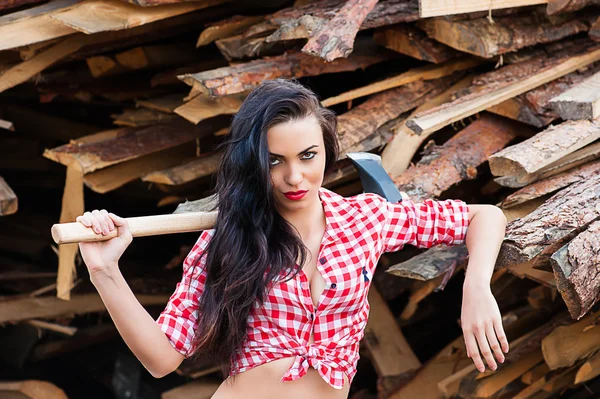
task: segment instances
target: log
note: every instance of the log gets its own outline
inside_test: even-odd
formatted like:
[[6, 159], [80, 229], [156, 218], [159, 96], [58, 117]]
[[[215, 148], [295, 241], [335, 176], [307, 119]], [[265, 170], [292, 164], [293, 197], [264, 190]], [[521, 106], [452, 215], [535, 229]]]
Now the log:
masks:
[[0, 396], [3, 397], [13, 399], [68, 399], [68, 398], [64, 391], [50, 382], [38, 380], [26, 380], [24, 381], [6, 381], [0, 382]]
[[600, 142], [587, 146], [565, 156], [534, 173], [521, 175], [506, 176], [495, 178], [494, 181], [503, 186], [515, 188], [520, 188], [537, 181], [543, 179], [557, 175], [563, 172], [595, 160], [600, 157]]
[[313, 57], [300, 52], [285, 54], [280, 56], [268, 57], [229, 67], [225, 67], [193, 74], [185, 74], [179, 77], [183, 81], [194, 88], [211, 96], [222, 96], [250, 91], [265, 79], [286, 78], [297, 78], [307, 76], [314, 76], [323, 74], [356, 70], [389, 59], [393, 56], [388, 50], [384, 51], [373, 47], [368, 42], [364, 45], [357, 43], [356, 49], [349, 58], [336, 60], [329, 63], [317, 60]]
[[188, 159], [193, 158], [196, 150], [195, 143], [191, 142], [165, 150], [149, 154], [104, 168], [92, 172], [85, 175], [83, 181], [86, 186], [95, 192], [103, 194], [114, 190], [134, 180], [154, 171], [180, 164], [183, 159]]
[[145, 126], [171, 122], [180, 118], [174, 114], [169, 114], [149, 109], [140, 108], [138, 109], [126, 109], [120, 114], [115, 114], [111, 115], [114, 124], [118, 126], [141, 127]]
[[391, 266], [385, 272], [400, 277], [410, 278], [423, 281], [427, 281], [448, 273], [452, 273], [452, 269], [460, 266], [464, 264], [468, 257], [468, 252], [465, 245], [456, 245], [452, 246], [436, 246], [415, 256], [408, 260]]
[[408, 118], [399, 120], [390, 130], [394, 133], [393, 138], [388, 142], [381, 155], [381, 159], [383, 167], [387, 171], [391, 178], [395, 178], [406, 170], [417, 151], [430, 134], [424, 134], [418, 135], [408, 128], [404, 122], [419, 113], [438, 106], [449, 101], [453, 98], [455, 92], [470, 84], [471, 78], [467, 76], [454, 84], [447, 89], [443, 89], [440, 94], [426, 101], [414, 110]]
[[376, 30], [373, 36], [374, 41], [392, 50], [417, 59], [438, 64], [443, 63], [453, 58], [457, 57], [460, 53], [453, 49], [428, 37], [423, 31], [410, 25], [400, 24], [389, 27], [380, 28]]
[[549, 0], [506, 0], [490, 2], [486, 0], [419, 0], [419, 14], [421, 18], [458, 14], [469, 13], [480, 11], [488, 11], [507, 8], [529, 6], [539, 4], [544, 4]]
[[370, 353], [371, 359], [379, 377], [385, 377], [397, 375], [417, 369], [422, 365], [410, 347], [397, 323], [386, 302], [375, 287], [371, 287], [368, 294], [368, 300], [371, 305], [369, 318], [364, 333], [364, 342]]
[[554, 110], [551, 103], [552, 98], [559, 95], [567, 90], [574, 85], [578, 84], [591, 75], [600, 68], [600, 64], [596, 63], [589, 68], [577, 71], [543, 85], [528, 92], [515, 97], [495, 106], [488, 108], [487, 111], [532, 125], [538, 128], [544, 127], [560, 117], [559, 113]]
[[424, 148], [421, 160], [393, 180], [400, 191], [406, 192], [414, 201], [421, 201], [428, 198], [435, 198], [454, 185], [464, 180], [471, 180], [477, 177], [477, 168], [488, 160], [490, 156], [505, 148], [507, 144], [514, 140], [523, 128], [520, 124], [488, 114], [482, 116], [439, 147], [431, 140]]
[[575, 384], [577, 384], [588, 381], [599, 375], [600, 375], [600, 352], [593, 355], [581, 366], [577, 372], [575, 379]]
[[595, 161], [575, 168], [570, 169], [564, 172], [548, 178], [535, 182], [509, 195], [502, 201], [500, 205], [503, 209], [510, 208], [534, 199], [538, 198], [566, 187], [574, 183], [586, 180], [600, 172], [600, 161]]
[[545, 16], [533, 13], [497, 18], [491, 23], [488, 19], [484, 18], [469, 20], [453, 20], [442, 18], [434, 18], [417, 21], [417, 26], [424, 30], [428, 36], [457, 50], [485, 58], [489, 58], [538, 44], [551, 42], [583, 32], [587, 32], [589, 26], [579, 18], [574, 18], [559, 25], [552, 25]]
[[253, 58], [260, 58], [266, 56], [272, 56], [281, 54], [287, 51], [299, 51], [301, 46], [296, 42], [292, 41], [286, 42], [267, 43], [265, 37], [246, 37], [243, 35], [239, 35], [217, 40], [215, 44], [225, 59], [229, 61]]
[[328, 98], [322, 101], [322, 105], [326, 107], [345, 102], [358, 98], [408, 84], [420, 80], [432, 80], [437, 79], [480, 65], [481, 61], [470, 58], [448, 62], [447, 64], [438, 66], [434, 65], [430, 65], [409, 70], [399, 75], [376, 82], [360, 88], [349, 91], [333, 97]]
[[69, 165], [75, 162], [79, 164], [84, 174], [161, 150], [171, 148], [210, 134], [214, 132], [222, 121], [215, 119], [196, 126], [190, 124], [186, 121], [176, 121], [172, 123], [140, 128], [123, 128], [101, 132], [86, 139], [80, 139], [69, 144], [52, 149], [47, 149], [44, 153], [45, 157], [64, 165]]
[[254, 25], [264, 21], [264, 16], [248, 16], [236, 15], [229, 18], [208, 24], [208, 26], [200, 33], [195, 47], [199, 47], [207, 45], [217, 40], [241, 34], [247, 29]]
[[377, 94], [358, 106], [338, 117], [338, 139], [340, 146], [340, 154], [342, 159], [349, 148], [363, 140], [373, 133], [385, 123], [399, 116], [403, 113], [421, 104], [425, 95], [436, 87], [439, 81], [417, 81], [406, 85]]
[[566, 304], [573, 319], [579, 319], [586, 314], [599, 298], [600, 292], [600, 276], [597, 271], [600, 248], [600, 222], [594, 222], [583, 232], [578, 235], [552, 255], [550, 259], [557, 283], [558, 290]]
[[589, 179], [572, 185], [560, 191], [534, 211], [525, 217], [512, 221], [507, 225], [505, 238], [497, 258], [496, 267], [504, 267], [528, 262], [541, 253], [545, 248], [566, 236], [578, 228], [596, 219], [600, 214], [599, 198], [600, 190], [600, 174]]
[[[519, 68], [524, 68], [521, 74], [530, 67], [536, 68], [537, 73], [529, 77], [526, 73], [521, 77], [505, 83], [499, 87], [489, 87], [485, 90], [458, 99], [452, 102], [425, 112], [406, 122], [407, 126], [417, 133], [436, 131], [451, 123], [469, 116], [553, 80], [600, 60], [600, 49], [596, 48], [581, 55], [570, 56], [558, 55], [551, 57], [537, 58], [531, 61], [519, 64]], [[504, 72], [501, 67], [498, 71]]]
[[208, 154], [173, 167], [160, 170], [156, 170], [147, 174], [142, 177], [142, 181], [170, 185], [181, 185], [202, 177], [208, 176], [216, 172], [217, 170], [219, 159], [217, 155]]
[[[339, 10], [344, 6], [345, 0], [320, 0], [298, 7], [290, 7], [276, 12], [265, 17], [266, 21], [280, 28], [268, 37], [266, 42], [283, 41], [297, 39], [303, 39], [311, 37], [313, 33], [321, 30], [333, 16], [338, 14]], [[380, 0], [360, 25], [359, 30], [371, 29], [391, 24], [412, 22], [418, 19], [418, 7], [416, 1], [388, 0]]]
[[[0, 323], [14, 322], [37, 318], [56, 318], [71, 314], [80, 314], [105, 311], [105, 307], [99, 295], [95, 294], [83, 294], [72, 296], [68, 302], [54, 297], [30, 298], [26, 298], [4, 301], [0, 301]], [[163, 305], [167, 303], [170, 295], [135, 295], [143, 306]]]
[[573, 152], [591, 143], [600, 138], [600, 122], [583, 120], [581, 121], [568, 121], [556, 126], [551, 127], [522, 142], [504, 149], [493, 155], [489, 159], [489, 164], [492, 174], [496, 176], [520, 176], [532, 174]]
[[326, 61], [330, 62], [338, 58], [347, 58], [352, 51], [355, 38], [360, 27], [367, 16], [377, 4], [378, 0], [348, 0], [339, 10], [334, 17], [321, 27], [308, 41], [302, 49], [304, 53], [320, 57]]
[[588, 6], [596, 5], [600, 5], [600, 1], [596, 0], [548, 0], [547, 11], [547, 15], [553, 15], [561, 13], [566, 13], [576, 11]]
[[600, 115], [600, 94], [598, 94], [600, 90], [600, 73], [597, 73], [551, 100], [550, 104], [563, 120], [594, 119]]
[[542, 340], [542, 351], [546, 362], [551, 370], [555, 370], [562, 367], [572, 366], [576, 361], [589, 355], [596, 351], [600, 345], [600, 328], [595, 323], [600, 315], [599, 311], [590, 314], [581, 320], [570, 325], [559, 327]]
[[18, 209], [18, 198], [14, 192], [4, 179], [0, 175], [0, 216], [4, 216], [16, 213]]

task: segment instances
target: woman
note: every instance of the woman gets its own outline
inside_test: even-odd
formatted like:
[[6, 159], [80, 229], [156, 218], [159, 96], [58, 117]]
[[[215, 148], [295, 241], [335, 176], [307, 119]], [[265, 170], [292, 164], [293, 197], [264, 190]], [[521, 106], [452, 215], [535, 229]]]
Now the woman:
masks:
[[425, 248], [442, 243], [453, 245], [465, 242], [470, 255], [463, 292], [462, 325], [468, 354], [482, 373], [485, 369], [484, 362], [494, 370], [508, 348], [498, 307], [490, 289], [490, 280], [507, 222], [502, 212], [492, 205], [467, 205], [459, 200], [389, 203], [376, 194], [364, 193], [346, 199], [322, 187], [324, 176], [337, 159], [336, 119], [332, 112], [322, 107], [313, 93], [297, 83], [280, 79], [264, 82], [249, 95], [234, 118], [223, 151], [216, 184], [219, 215], [214, 229], [203, 232], [183, 264], [183, 277], [158, 320], [153, 320], [133, 295], [118, 268], [118, 261], [132, 239], [125, 220], [104, 210], [88, 212], [76, 219], [102, 235], [118, 228], [118, 237], [104, 242], [79, 244], [88, 272], [125, 342], [150, 373], [158, 378], [174, 371], [185, 357], [199, 356], [219, 363], [226, 378], [212, 398], [346, 398], [356, 370], [359, 345], [369, 313], [367, 294], [381, 253], [397, 251], [407, 244]]

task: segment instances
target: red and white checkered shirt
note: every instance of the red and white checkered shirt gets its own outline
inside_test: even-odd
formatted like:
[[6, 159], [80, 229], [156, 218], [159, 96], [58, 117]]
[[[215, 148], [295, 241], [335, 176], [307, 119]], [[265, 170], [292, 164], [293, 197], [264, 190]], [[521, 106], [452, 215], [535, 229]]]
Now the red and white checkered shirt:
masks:
[[[363, 336], [370, 309], [367, 295], [378, 260], [382, 253], [400, 250], [406, 244], [426, 249], [438, 244], [455, 245], [464, 242], [469, 222], [468, 207], [463, 201], [455, 200], [413, 202], [405, 196], [401, 202], [390, 203], [377, 194], [365, 193], [345, 198], [321, 186], [319, 193], [326, 217], [326, 228], [318, 255], [317, 268], [327, 284], [315, 308], [311, 297], [309, 281], [303, 271], [289, 281], [272, 283], [263, 307], [256, 305], [249, 314], [247, 339], [232, 368], [232, 375], [284, 357], [295, 357], [294, 363], [280, 381], [293, 381], [305, 375], [309, 367], [314, 367], [328, 384], [337, 389], [343, 388], [345, 372], [351, 384], [355, 374], [359, 353], [359, 343]], [[183, 263], [183, 277], [157, 322], [177, 351], [188, 357], [193, 353], [192, 343], [198, 316], [198, 302], [207, 277], [203, 267], [191, 267], [198, 255], [205, 249], [214, 230], [205, 230]], [[312, 330], [314, 334], [314, 343], [308, 344]]]

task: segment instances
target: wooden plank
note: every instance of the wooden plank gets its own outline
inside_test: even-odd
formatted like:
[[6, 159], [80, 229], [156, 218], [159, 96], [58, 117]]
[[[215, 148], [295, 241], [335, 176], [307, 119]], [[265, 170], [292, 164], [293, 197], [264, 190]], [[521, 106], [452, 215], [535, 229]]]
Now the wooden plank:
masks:
[[401, 174], [406, 170], [417, 151], [430, 134], [424, 134], [418, 135], [411, 131], [405, 124], [406, 120], [411, 118], [419, 113], [438, 106], [444, 103], [451, 101], [456, 91], [464, 88], [471, 83], [472, 78], [468, 76], [453, 84], [450, 88], [444, 90], [439, 94], [428, 100], [418, 107], [405, 119], [399, 120], [397, 124], [389, 129], [393, 131], [394, 135], [391, 141], [387, 143], [381, 155], [381, 159], [383, 167], [387, 171], [391, 178], [395, 178]]
[[120, 126], [139, 127], [158, 124], [161, 123], [168, 123], [173, 121], [179, 119], [178, 115], [165, 113], [145, 108], [140, 108], [136, 109], [126, 109], [120, 114], [112, 114], [113, 122], [115, 125]]
[[443, 63], [459, 55], [459, 52], [437, 41], [430, 38], [421, 30], [411, 25], [401, 24], [391, 26], [377, 29], [373, 35], [373, 39], [378, 43], [390, 49], [417, 59], [430, 62], [437, 64]]
[[188, 143], [183, 145], [157, 152], [145, 155], [131, 160], [104, 168], [85, 175], [83, 181], [86, 186], [95, 192], [103, 194], [114, 190], [134, 180], [154, 171], [180, 164], [183, 159], [187, 159], [193, 157], [196, 150], [195, 143]]
[[183, 104], [184, 93], [172, 93], [164, 96], [148, 99], [142, 99], [136, 100], [136, 106], [154, 110], [166, 113], [175, 113], [175, 109]]
[[75, 5], [66, 10], [53, 12], [50, 17], [75, 30], [88, 34], [110, 31], [129, 29], [208, 7], [214, 5], [223, 3], [225, 0], [208, 0], [174, 4], [166, 4], [159, 7], [151, 7], [145, 8], [117, 0], [89, 0]]
[[600, 374], [600, 352], [593, 355], [581, 366], [577, 372], [575, 379], [575, 385], [592, 379]]
[[495, 0], [491, 2], [488, 0], [419, 0], [419, 16], [423, 18], [466, 13], [516, 7], [521, 7], [542, 4], [546, 4], [549, 0]]
[[485, 114], [452, 137], [441, 146], [437, 146], [434, 141], [430, 141], [423, 150], [423, 156], [419, 162], [394, 179], [394, 183], [400, 191], [406, 192], [414, 201], [420, 201], [430, 198], [437, 198], [445, 191], [454, 185], [462, 181], [475, 179], [478, 175], [477, 168], [488, 160], [490, 156], [497, 153], [516, 138], [523, 126], [510, 120], [494, 116], [490, 114]]
[[87, 139], [83, 138], [53, 149], [47, 149], [44, 153], [45, 157], [65, 165], [69, 165], [75, 162], [79, 164], [85, 174], [122, 162], [158, 151], [174, 147], [213, 133], [225, 120], [215, 119], [196, 126], [182, 120], [175, 121], [171, 123], [139, 128], [124, 128], [106, 131], [93, 135]]
[[584, 231], [579, 234], [568, 243], [553, 254], [550, 259], [557, 282], [558, 290], [566, 303], [572, 318], [579, 319], [587, 313], [600, 297], [600, 275], [597, 271], [598, 265], [597, 261], [600, 250], [600, 222], [594, 222]]
[[[84, 213], [83, 174], [82, 170], [75, 164], [67, 165], [65, 184], [62, 200], [62, 204], [60, 218], [60, 223], [74, 222], [76, 217]], [[70, 292], [73, 287], [76, 271], [75, 258], [79, 250], [77, 243], [69, 244], [60, 245], [58, 249], [58, 271], [56, 283], [56, 289], [57, 297], [64, 300], [69, 300], [71, 297]]]
[[346, 59], [340, 59], [327, 63], [312, 56], [299, 52], [286, 54], [279, 56], [269, 57], [231, 66], [193, 74], [185, 74], [179, 77], [183, 81], [194, 88], [211, 96], [221, 96], [240, 93], [252, 90], [265, 79], [286, 78], [297, 78], [307, 76], [314, 76], [329, 73], [352, 71], [357, 69], [361, 69], [393, 57], [392, 53], [376, 46], [370, 40], [360, 43], [356, 42], [356, 50]]
[[551, 100], [550, 104], [560, 116], [563, 120], [594, 119], [600, 115], [600, 73], [597, 73]]
[[494, 176], [511, 176], [532, 174], [573, 152], [597, 140], [600, 136], [600, 121], [580, 120], [582, 121], [569, 121], [549, 128], [522, 142], [504, 149], [491, 156], [489, 160], [490, 170]]
[[456, 100], [442, 107], [435, 108], [421, 115], [407, 121], [407, 126], [417, 133], [436, 131], [453, 122], [467, 117], [532, 89], [553, 80], [600, 60], [600, 49], [596, 48], [581, 55], [576, 55], [565, 60], [560, 58], [556, 60], [557, 63], [539, 71], [534, 75], [519, 79], [502, 87], [497, 88], [488, 92], [478, 93], [472, 96], [467, 96]]
[[19, 12], [12, 16], [10, 14], [0, 17], [0, 51], [15, 48], [59, 38], [76, 33], [77, 31], [51, 18], [50, 15], [54, 12], [71, 7], [79, 1], [67, 0], [59, 0], [57, 1], [52, 1], [44, 5], [33, 7], [32, 9]]
[[147, 174], [142, 177], [142, 181], [170, 185], [181, 185], [202, 177], [210, 175], [217, 171], [218, 163], [219, 159], [217, 155], [209, 154], [204, 155], [173, 167], [160, 170], [156, 170]]
[[421, 364], [409, 345], [396, 322], [395, 318], [389, 309], [386, 302], [375, 287], [371, 285], [368, 295], [368, 300], [370, 304], [370, 315], [366, 326], [364, 335], [365, 337], [364, 341], [369, 351], [377, 372], [380, 377], [397, 375], [406, 372], [419, 368]]
[[423, 81], [419, 80], [408, 84], [373, 96], [363, 103], [338, 117], [338, 140], [340, 147], [340, 159], [344, 157], [349, 148], [363, 140], [373, 133], [386, 122], [398, 117], [403, 113], [419, 105], [424, 101], [422, 98], [436, 86], [437, 81]]
[[587, 32], [589, 25], [575, 17], [558, 25], [554, 25], [543, 15], [532, 13], [495, 18], [492, 24], [487, 18], [481, 18], [469, 20], [454, 20], [443, 18], [425, 19], [417, 22], [417, 26], [424, 30], [428, 36], [457, 50], [485, 58], [489, 58], [538, 44], [551, 42], [583, 32]]
[[209, 24], [200, 34], [196, 43], [196, 47], [204, 46], [217, 40], [237, 35], [242, 33], [250, 27], [263, 21], [265, 16], [248, 16], [236, 15], [229, 18]]
[[4, 179], [0, 175], [0, 216], [4, 216], [16, 213], [18, 209], [18, 199], [15, 193]]
[[0, 382], [0, 396], [9, 399], [68, 399], [68, 398], [64, 391], [55, 385], [47, 381], [37, 380], [26, 380], [24, 381], [6, 381]]
[[341, 57], [345, 58], [352, 52], [354, 40], [357, 33], [364, 20], [377, 4], [378, 0], [348, 0], [339, 10], [334, 17], [321, 27], [308, 41], [302, 49], [304, 53], [320, 57], [329, 62]]
[[574, 183], [588, 179], [594, 175], [600, 173], [600, 161], [594, 161], [575, 168], [570, 169], [564, 172], [548, 178], [532, 183], [513, 193], [508, 196], [502, 201], [500, 206], [504, 209], [512, 207], [540, 197], [566, 187]]
[[[98, 294], [83, 294], [74, 296], [68, 301], [62, 300], [55, 297], [29, 297], [11, 300], [0, 301], [0, 323], [22, 321], [37, 318], [56, 318], [73, 314], [82, 314], [94, 312], [101, 312], [106, 310], [101, 298]], [[143, 306], [165, 305], [169, 299], [169, 295], [136, 295], [136, 297]]]
[[405, 85], [420, 80], [432, 80], [451, 75], [456, 72], [465, 70], [480, 65], [482, 61], [472, 58], [451, 61], [443, 65], [431, 65], [415, 68], [396, 76], [382, 80], [366, 86], [346, 92], [336, 96], [328, 98], [322, 101], [322, 106], [327, 107], [362, 97]]
[[239, 109], [246, 95], [245, 93], [242, 93], [235, 95], [212, 98], [202, 93], [174, 109], [174, 112], [191, 122], [197, 124], [206, 119], [219, 115], [231, 115], [236, 113]]
[[467, 261], [468, 253], [465, 245], [455, 245], [451, 246], [436, 246], [425, 251], [407, 260], [389, 267], [385, 272], [396, 276], [424, 281], [431, 280], [445, 274], [452, 273], [451, 269], [459, 266]]

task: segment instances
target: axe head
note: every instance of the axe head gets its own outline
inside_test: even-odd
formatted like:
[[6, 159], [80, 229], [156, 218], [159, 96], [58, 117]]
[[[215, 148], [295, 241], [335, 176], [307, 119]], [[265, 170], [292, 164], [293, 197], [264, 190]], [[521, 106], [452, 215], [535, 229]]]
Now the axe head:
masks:
[[364, 191], [378, 194], [385, 198], [389, 202], [399, 202], [403, 199], [401, 193], [395, 185], [392, 180], [384, 169], [381, 162], [381, 156], [365, 152], [357, 152], [355, 153], [347, 153], [348, 158], [352, 161], [358, 172]]

